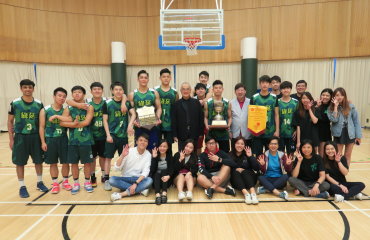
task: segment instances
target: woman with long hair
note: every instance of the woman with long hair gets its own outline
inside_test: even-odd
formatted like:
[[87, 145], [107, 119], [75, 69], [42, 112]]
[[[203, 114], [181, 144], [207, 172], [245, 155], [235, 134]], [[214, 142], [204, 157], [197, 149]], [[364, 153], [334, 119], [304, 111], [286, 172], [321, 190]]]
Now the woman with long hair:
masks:
[[322, 158], [324, 153], [324, 148], [325, 142], [333, 140], [332, 139], [330, 128], [330, 121], [327, 115], [328, 109], [329, 106], [333, 95], [333, 90], [329, 88], [326, 88], [321, 91], [320, 97], [316, 102], [316, 108], [318, 112], [318, 123], [317, 123], [319, 142], [319, 153]]
[[336, 143], [331, 141], [325, 142], [323, 160], [324, 166], [326, 170], [326, 179], [330, 184], [330, 194], [334, 195], [335, 202], [341, 202], [349, 199], [352, 197], [359, 200], [362, 200], [362, 194], [361, 192], [365, 187], [364, 183], [360, 182], [347, 182], [346, 177], [345, 177], [349, 172], [346, 158], [338, 152], [338, 148]]
[[360, 123], [357, 111], [354, 105], [348, 101], [346, 91], [340, 87], [335, 89], [333, 94], [333, 98], [329, 107], [329, 110], [327, 114], [329, 119], [332, 123], [331, 128], [331, 132], [334, 138], [334, 140], [338, 145], [338, 152], [342, 153], [344, 147], [344, 155], [347, 160], [348, 168], [350, 165], [351, 157], [354, 144], [360, 145], [362, 136]]

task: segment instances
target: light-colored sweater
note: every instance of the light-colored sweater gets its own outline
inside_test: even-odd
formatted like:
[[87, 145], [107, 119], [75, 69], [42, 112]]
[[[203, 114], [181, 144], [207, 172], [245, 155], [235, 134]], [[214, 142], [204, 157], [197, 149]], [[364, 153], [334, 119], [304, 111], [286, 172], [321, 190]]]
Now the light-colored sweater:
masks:
[[120, 166], [117, 165], [117, 161], [116, 161], [114, 166], [116, 170], [122, 171], [121, 172], [122, 176], [125, 177], [137, 177], [141, 176], [148, 177], [150, 171], [151, 159], [151, 155], [148, 150], [144, 150], [146, 151], [144, 153], [140, 155], [137, 149], [137, 147], [133, 148], [129, 148], [129, 153], [122, 161], [122, 162]]

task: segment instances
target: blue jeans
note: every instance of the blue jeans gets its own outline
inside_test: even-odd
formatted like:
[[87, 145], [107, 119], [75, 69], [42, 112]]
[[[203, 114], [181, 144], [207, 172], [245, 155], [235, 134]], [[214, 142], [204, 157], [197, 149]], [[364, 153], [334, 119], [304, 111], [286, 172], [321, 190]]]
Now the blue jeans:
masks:
[[263, 175], [258, 177], [259, 180], [261, 185], [265, 188], [271, 192], [275, 189], [283, 189], [286, 185], [289, 177], [285, 174], [281, 175], [283, 176], [277, 177], [271, 177], [263, 176]]
[[[110, 176], [109, 182], [112, 186], [121, 190], [122, 191], [126, 191], [130, 186], [134, 184], [139, 177], [124, 177], [112, 176], [111, 178]], [[135, 194], [139, 193], [146, 189], [147, 189], [151, 186], [153, 182], [152, 178], [148, 177], [146, 177], [138, 184], [135, 190]], [[129, 191], [127, 191], [129, 196], [131, 196], [130, 195]]]

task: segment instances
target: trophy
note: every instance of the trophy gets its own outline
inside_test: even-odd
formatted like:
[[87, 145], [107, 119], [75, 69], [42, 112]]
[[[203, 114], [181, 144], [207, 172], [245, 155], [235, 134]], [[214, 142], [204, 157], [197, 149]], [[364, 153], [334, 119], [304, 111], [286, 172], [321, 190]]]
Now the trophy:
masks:
[[227, 122], [221, 114], [222, 113], [224, 109], [224, 105], [222, 101], [215, 101], [213, 105], [213, 110], [217, 113], [214, 117], [210, 126], [210, 128], [227, 128]]
[[155, 110], [154, 106], [146, 106], [139, 108], [136, 110], [138, 118], [139, 124], [140, 122], [140, 127], [150, 130], [156, 125], [157, 121], [156, 115], [155, 114]]

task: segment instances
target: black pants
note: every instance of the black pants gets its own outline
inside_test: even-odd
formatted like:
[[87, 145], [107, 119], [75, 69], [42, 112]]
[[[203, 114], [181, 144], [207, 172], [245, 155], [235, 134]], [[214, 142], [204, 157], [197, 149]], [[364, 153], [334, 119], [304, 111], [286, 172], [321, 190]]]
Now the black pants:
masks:
[[235, 170], [232, 170], [230, 179], [232, 186], [238, 190], [240, 190], [244, 189], [248, 190], [256, 185], [257, 179], [257, 174], [255, 173], [251, 170], [248, 169], [241, 172], [241, 173]]
[[265, 152], [268, 148], [267, 144], [268, 138], [256, 137], [254, 137], [252, 146], [253, 146], [252, 150], [253, 154], [255, 154], [257, 156], [261, 155], [264, 151], [265, 149]]
[[167, 182], [163, 182], [161, 178], [164, 176], [169, 175], [165, 173], [160, 173], [156, 172], [154, 175], [154, 182], [153, 182], [155, 190], [155, 193], [160, 193], [161, 189], [163, 190], [161, 191], [167, 191], [168, 185], [168, 183], [169, 179]]
[[279, 143], [279, 151], [282, 151], [287, 153], [288, 154], [294, 153], [296, 149], [296, 145], [294, 140], [291, 138], [280, 138]]
[[361, 192], [365, 187], [364, 183], [360, 182], [346, 182], [341, 184], [347, 187], [348, 191], [348, 193], [344, 193], [339, 186], [338, 186], [334, 184], [330, 184], [330, 191], [329, 189], [330, 194], [339, 194], [341, 195], [347, 200], [352, 197]]
[[229, 140], [217, 140], [219, 147], [219, 149], [225, 151], [223, 152], [229, 153], [230, 151], [230, 144]]

